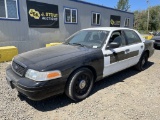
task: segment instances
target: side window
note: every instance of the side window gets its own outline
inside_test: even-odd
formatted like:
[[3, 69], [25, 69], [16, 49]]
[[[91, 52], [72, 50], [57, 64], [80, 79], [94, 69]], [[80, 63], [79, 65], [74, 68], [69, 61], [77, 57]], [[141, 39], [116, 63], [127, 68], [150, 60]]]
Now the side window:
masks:
[[128, 44], [131, 45], [129, 44], [133, 44], [141, 42], [141, 40], [137, 34], [137, 33], [131, 30], [125, 30], [124, 32], [126, 36]]
[[114, 42], [116, 42], [120, 44], [120, 48], [121, 47], [126, 45], [126, 41], [124, 36], [121, 31], [116, 31], [114, 32], [113, 32], [110, 38], [109, 43]]

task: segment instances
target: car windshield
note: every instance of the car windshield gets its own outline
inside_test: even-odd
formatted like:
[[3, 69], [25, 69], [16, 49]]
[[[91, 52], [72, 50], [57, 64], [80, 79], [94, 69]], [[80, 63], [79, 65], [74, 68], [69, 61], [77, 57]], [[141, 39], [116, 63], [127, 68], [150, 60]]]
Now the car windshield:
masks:
[[108, 35], [109, 31], [99, 30], [84, 30], [80, 31], [75, 34], [66, 40], [68, 41], [64, 42], [67, 44], [74, 45], [78, 45], [85, 46], [93, 48], [98, 48], [102, 47], [102, 46], [106, 39]]

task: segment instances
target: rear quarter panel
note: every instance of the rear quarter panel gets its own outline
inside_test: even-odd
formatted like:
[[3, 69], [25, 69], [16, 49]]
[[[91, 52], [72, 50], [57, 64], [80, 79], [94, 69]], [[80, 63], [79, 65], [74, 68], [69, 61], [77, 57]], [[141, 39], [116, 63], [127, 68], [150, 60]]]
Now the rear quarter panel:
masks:
[[145, 40], [144, 45], [145, 43], [145, 50], [143, 51], [149, 51], [149, 57], [151, 57], [154, 53], [154, 42], [151, 40]]

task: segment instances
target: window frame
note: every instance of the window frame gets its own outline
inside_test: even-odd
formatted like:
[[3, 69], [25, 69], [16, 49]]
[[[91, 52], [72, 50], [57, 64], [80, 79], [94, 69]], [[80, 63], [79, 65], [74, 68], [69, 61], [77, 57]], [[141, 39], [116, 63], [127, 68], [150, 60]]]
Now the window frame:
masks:
[[4, 0], [4, 4], [6, 17], [0, 17], [0, 20], [8, 20], [19, 21], [20, 19], [19, 5], [19, 0], [12, 0], [16, 2], [16, 6], [17, 18], [9, 18], [8, 15], [7, 2], [7, 0]]
[[[130, 25], [130, 18], [126, 18], [124, 22], [124, 26], [127, 27], [131, 26]], [[127, 20], [127, 24], [126, 26], [126, 22]]]
[[[67, 24], [78, 24], [78, 9], [74, 8], [66, 7], [64, 7], [64, 12], [63, 10], [64, 16], [64, 23]], [[67, 22], [66, 19], [66, 15], [65, 10], [67, 10], [65, 9], [70, 10], [70, 12], [71, 22]], [[76, 12], [76, 22], [73, 22], [72, 19], [73, 18], [72, 14], [73, 16], [72, 11], [75, 10]]]
[[[101, 13], [97, 12], [92, 12], [92, 15], [91, 24], [96, 26], [100, 26], [101, 24]], [[94, 14], [96, 14], [96, 23], [93, 23], [94, 18], [93, 17]], [[98, 13], [100, 15], [99, 20], [99, 24], [97, 24], [98, 22], [98, 18], [97, 20], [98, 17]]]
[[[126, 45], [122, 45], [117, 48], [120, 48], [128, 46], [128, 42], [126, 38], [126, 35], [125, 35], [123, 30], [114, 30], [116, 31], [112, 31], [110, 34], [109, 39], [106, 45], [106, 47], [109, 46], [110, 42], [109, 40], [110, 40], [112, 36], [115, 32], [119, 32], [121, 34], [118, 36], [122, 36], [124, 38], [125, 44]], [[115, 47], [115, 49], [116, 49], [116, 48]]]

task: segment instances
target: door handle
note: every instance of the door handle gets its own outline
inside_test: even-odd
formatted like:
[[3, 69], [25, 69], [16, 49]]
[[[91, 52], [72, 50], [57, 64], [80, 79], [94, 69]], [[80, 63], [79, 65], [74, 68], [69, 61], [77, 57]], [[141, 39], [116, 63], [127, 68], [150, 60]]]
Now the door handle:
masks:
[[124, 51], [128, 53], [128, 52], [131, 50], [127, 49]]

